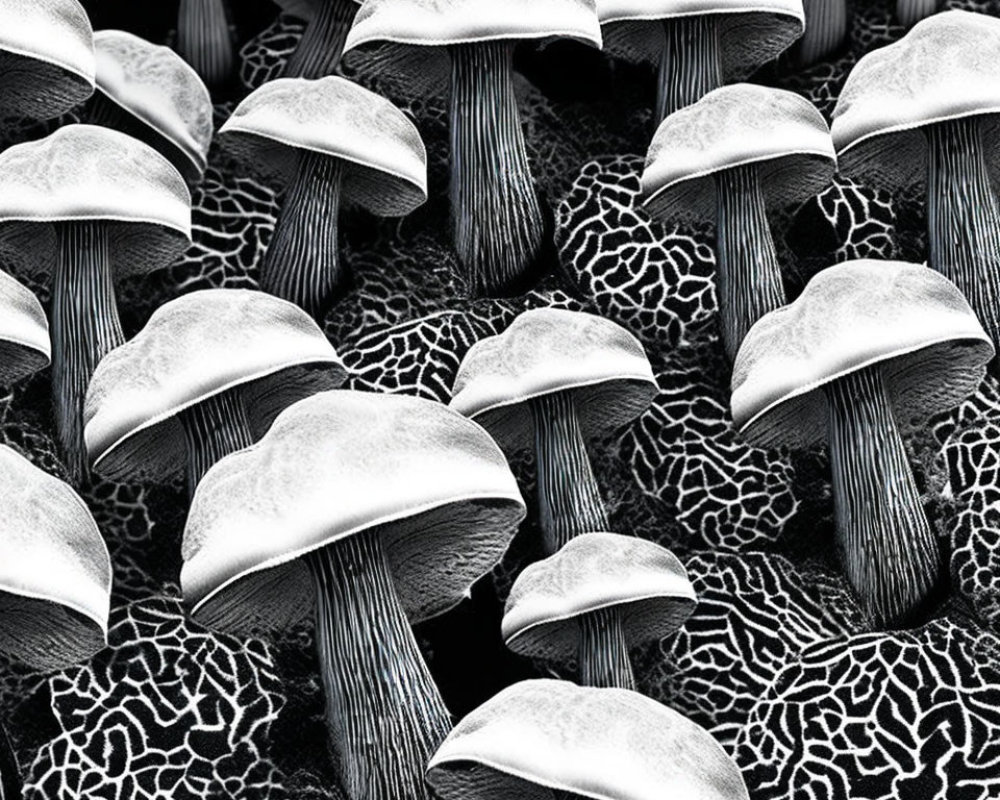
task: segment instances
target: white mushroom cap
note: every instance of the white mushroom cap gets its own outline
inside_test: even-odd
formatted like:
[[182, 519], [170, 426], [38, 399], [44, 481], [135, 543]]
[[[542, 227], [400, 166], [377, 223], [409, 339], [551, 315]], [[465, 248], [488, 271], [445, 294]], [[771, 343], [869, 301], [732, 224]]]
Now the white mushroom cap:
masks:
[[556, 553], [525, 568], [515, 581], [508, 598], [502, 623], [502, 634], [508, 647], [521, 655], [566, 663], [575, 660], [580, 634], [578, 621], [581, 616], [604, 608], [619, 607], [626, 641], [631, 646], [661, 639], [674, 633], [690, 615], [696, 603], [695, 591], [682, 564], [670, 551], [651, 541], [613, 533], [593, 532], [574, 537]]
[[9, 385], [47, 366], [51, 357], [51, 346], [47, 319], [41, 304], [32, 292], [8, 274], [0, 271], [0, 385]]
[[183, 468], [186, 444], [178, 413], [237, 386], [244, 392], [251, 425], [257, 436], [262, 435], [277, 414], [292, 403], [318, 391], [338, 388], [348, 374], [337, 353], [313, 319], [297, 305], [260, 291], [235, 289], [207, 289], [186, 294], [159, 307], [136, 337], [104, 356], [90, 380], [84, 411], [85, 442], [96, 471], [113, 478], [162, 480]]
[[460, 367], [453, 387], [452, 408], [484, 425], [509, 454], [531, 446], [533, 431], [528, 400], [563, 391], [573, 392], [583, 432], [588, 439], [599, 438], [633, 420], [648, 408], [658, 390], [651, 367], [639, 340], [615, 322], [588, 313], [546, 308], [524, 312], [502, 333], [482, 339], [469, 349]]
[[832, 180], [837, 163], [829, 128], [818, 110], [807, 99], [788, 91], [749, 84], [736, 84], [715, 89], [693, 104], [670, 115], [659, 125], [648, 152], [641, 185], [645, 204], [657, 218], [673, 220], [715, 221], [716, 201], [714, 175], [737, 166], [756, 164], [766, 202], [773, 206], [790, 205], [817, 194]]
[[9, 447], [0, 444], [0, 481], [5, 497], [5, 521], [0, 539], [0, 650], [41, 670], [57, 670], [85, 659], [103, 647], [106, 641], [112, 579], [111, 560], [98, 528], [86, 505], [70, 486], [40, 470]]
[[950, 409], [975, 391], [995, 350], [962, 293], [944, 276], [921, 265], [895, 261], [856, 260], [832, 266], [817, 273], [794, 302], [765, 315], [750, 329], [737, 355], [732, 376], [732, 414], [735, 425], [747, 440], [764, 447], [780, 446], [805, 447], [826, 437], [826, 403], [822, 387], [847, 374], [875, 364], [880, 365], [894, 405], [897, 421], [904, 430], [912, 429], [933, 414]]
[[251, 168], [272, 175], [286, 184], [294, 174], [298, 151], [308, 150], [340, 159], [345, 167], [341, 188], [347, 198], [382, 216], [403, 216], [427, 200], [426, 152], [420, 135], [413, 123], [388, 100], [343, 78], [330, 76], [321, 79], [283, 78], [267, 82], [244, 99], [219, 131], [230, 151]]
[[552, 796], [544, 788], [595, 800], [748, 800], [749, 795], [737, 766], [708, 732], [677, 712], [638, 693], [622, 689], [581, 687], [567, 681], [541, 679], [522, 681], [502, 691], [460, 721], [429, 762], [427, 780], [442, 800], [507, 800], [514, 797], [539, 800]]
[[[889, 190], [923, 183], [926, 173], [927, 143], [919, 129], [926, 125], [973, 116], [983, 116], [987, 141], [995, 141], [1000, 132], [1000, 19], [957, 10], [938, 13], [919, 22], [899, 41], [866, 54], [853, 68], [840, 94], [833, 116], [832, 133], [843, 174]], [[984, 150], [993, 180], [1000, 178], [1000, 157], [995, 146]]]
[[312, 609], [312, 587], [301, 556], [372, 528], [379, 530], [402, 606], [413, 623], [440, 614], [459, 603], [475, 581], [499, 562], [526, 511], [514, 478], [500, 450], [481, 427], [437, 402], [402, 396], [332, 390], [302, 400], [280, 414], [260, 443], [219, 460], [203, 477], [195, 493], [184, 534], [181, 583], [194, 617], [210, 627], [237, 632], [281, 628]]

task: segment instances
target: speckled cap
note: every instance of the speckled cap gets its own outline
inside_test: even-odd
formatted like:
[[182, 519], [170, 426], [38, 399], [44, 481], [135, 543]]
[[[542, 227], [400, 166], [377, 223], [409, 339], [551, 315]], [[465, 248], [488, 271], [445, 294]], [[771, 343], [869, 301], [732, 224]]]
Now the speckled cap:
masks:
[[112, 573], [109, 555], [96, 523], [84, 502], [69, 485], [45, 473], [6, 445], [0, 445], [0, 484], [4, 491], [5, 519], [0, 540], [0, 650], [19, 660], [44, 671], [61, 669], [87, 658], [105, 645], [109, 613]]
[[460, 366], [452, 391], [451, 407], [485, 426], [509, 455], [533, 445], [533, 425], [528, 402], [533, 398], [564, 391], [572, 391], [584, 436], [595, 440], [635, 419], [647, 409], [658, 391], [651, 367], [639, 340], [615, 322], [584, 312], [545, 308], [522, 312], [504, 332], [480, 340], [470, 348]]
[[415, 126], [397, 107], [384, 98], [345, 79], [331, 75], [322, 79], [290, 78], [273, 79], [254, 91], [240, 104], [219, 131], [220, 143], [249, 167], [288, 184], [294, 174], [300, 150], [311, 150], [343, 161], [342, 193], [373, 213], [384, 216], [403, 216], [426, 201], [426, 150]]
[[584, 615], [604, 608], [619, 607], [626, 644], [633, 646], [663, 638], [675, 632], [691, 614], [696, 603], [695, 591], [682, 564], [670, 551], [651, 541], [614, 533], [592, 532], [574, 537], [555, 554], [527, 566], [516, 579], [507, 600], [502, 625], [502, 635], [508, 647], [521, 655], [566, 663], [576, 660], [580, 632], [579, 619]]
[[805, 447], [826, 437], [827, 425], [826, 403], [822, 387], [845, 375], [876, 364], [881, 367], [901, 429], [913, 429], [931, 415], [951, 408], [975, 391], [995, 350], [961, 291], [944, 276], [921, 265], [895, 261], [854, 260], [819, 271], [795, 301], [762, 317], [748, 332], [735, 361], [732, 378], [732, 414], [735, 425], [747, 440], [761, 447], [782, 446]]
[[567, 681], [542, 679], [521, 681], [505, 689], [459, 721], [429, 762], [427, 780], [442, 800], [505, 800], [516, 797], [540, 800], [551, 796], [547, 789], [598, 800], [748, 800], [749, 796], [738, 767], [708, 732], [672, 709], [633, 691], [614, 688], [581, 687]]
[[837, 163], [829, 128], [818, 110], [807, 99], [788, 91], [749, 84], [736, 84], [715, 89], [693, 104], [671, 114], [659, 125], [648, 151], [642, 181], [643, 202], [652, 215], [664, 220], [714, 221], [716, 209], [715, 175], [735, 167], [756, 164], [766, 204], [780, 206], [800, 202], [820, 192], [832, 180]]
[[45, 367], [50, 363], [51, 347], [47, 318], [41, 304], [31, 291], [7, 273], [0, 271], [0, 385], [9, 385]]
[[95, 470], [109, 478], [135, 480], [164, 480], [183, 468], [186, 448], [179, 412], [238, 386], [243, 393], [253, 433], [259, 438], [280, 411], [305, 396], [340, 386], [348, 374], [340, 358], [312, 318], [297, 305], [259, 291], [236, 289], [207, 289], [186, 294], [159, 307], [136, 337], [104, 356], [90, 380], [84, 411], [85, 443]]
[[504, 455], [481, 427], [441, 404], [407, 396], [331, 390], [302, 400], [281, 413], [258, 444], [223, 458], [204, 475], [195, 493], [184, 534], [181, 585], [195, 619], [212, 628], [236, 632], [283, 628], [311, 611], [313, 596], [309, 574], [300, 556], [373, 528], [379, 531], [403, 609], [413, 623], [440, 614], [458, 603], [474, 583], [500, 560], [526, 511]]

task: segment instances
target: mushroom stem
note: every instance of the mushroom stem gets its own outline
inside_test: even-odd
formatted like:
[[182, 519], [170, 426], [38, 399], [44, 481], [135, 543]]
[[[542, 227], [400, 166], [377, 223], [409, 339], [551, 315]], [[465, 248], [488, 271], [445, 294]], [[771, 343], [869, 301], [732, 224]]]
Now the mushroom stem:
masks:
[[692, 16], [667, 19], [663, 21], [665, 40], [659, 67], [659, 78], [654, 120], [656, 126], [671, 113], [694, 103], [709, 92], [722, 86], [722, 70], [716, 19], [707, 13]]
[[314, 79], [324, 77], [333, 73], [341, 59], [347, 35], [352, 25], [358, 6], [353, 0], [325, 0], [318, 4], [315, 17], [309, 21], [298, 45], [287, 61], [283, 73], [283, 77], [302, 77]]
[[341, 195], [342, 166], [339, 159], [310, 151], [302, 151], [293, 180], [287, 192], [272, 238], [261, 267], [261, 289], [295, 303], [313, 315], [317, 315], [343, 280], [338, 253], [338, 218]]
[[848, 16], [846, 0], [805, 0], [806, 29], [798, 44], [798, 60], [805, 65], [810, 65], [839, 48], [846, 37]]
[[125, 342], [119, 319], [110, 262], [107, 231], [102, 222], [79, 221], [57, 224], [58, 251], [54, 279], [51, 316], [52, 321], [54, 406], [59, 437], [66, 457], [67, 469], [77, 483], [89, 475], [83, 435], [82, 416], [87, 387], [94, 370], [103, 356]]
[[849, 374], [826, 386], [832, 477], [838, 542], [847, 576], [868, 609], [880, 623], [899, 622], [927, 596], [937, 579], [940, 561], [937, 542], [926, 520], [879, 366], [875, 365]]
[[186, 477], [189, 497], [193, 497], [196, 487], [206, 471], [224, 456], [250, 446], [254, 441], [243, 396], [238, 387], [207, 398], [181, 411], [178, 417], [184, 431], [187, 455]]
[[223, 0], [180, 0], [178, 15], [177, 51], [186, 62], [191, 65], [209, 88], [223, 86], [232, 76], [234, 62], [233, 44]]
[[635, 690], [635, 681], [621, 619], [620, 609], [616, 607], [598, 609], [583, 615], [580, 621], [580, 635], [578, 649], [578, 656], [581, 684], [585, 686], [616, 688]]
[[935, 13], [938, 7], [938, 0], [897, 0], [896, 7], [896, 12], [898, 20], [905, 27], [909, 27], [922, 19]]
[[477, 296], [499, 292], [514, 285], [532, 263], [541, 246], [544, 226], [541, 211], [532, 180], [512, 80], [513, 43], [490, 41], [452, 47], [451, 100], [451, 210], [456, 250], [468, 273], [470, 290]]
[[339, 758], [342, 783], [350, 800], [432, 800], [423, 778], [427, 762], [451, 728], [451, 719], [422, 657], [397, 594], [378, 530], [373, 530], [339, 541], [306, 556], [316, 595], [316, 638], [327, 705], [327, 722], [333, 746]]
[[534, 422], [540, 519], [546, 554], [553, 554], [577, 535], [587, 532], [608, 530], [609, 523], [586, 448], [573, 396], [570, 392], [556, 392], [532, 399], [529, 404]]

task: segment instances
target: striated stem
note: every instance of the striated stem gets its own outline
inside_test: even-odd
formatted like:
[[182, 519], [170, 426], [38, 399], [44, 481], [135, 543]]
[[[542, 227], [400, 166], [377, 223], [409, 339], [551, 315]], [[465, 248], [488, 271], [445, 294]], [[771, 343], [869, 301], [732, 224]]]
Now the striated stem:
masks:
[[325, 0], [318, 4], [315, 17], [309, 22], [298, 45], [286, 63], [283, 73], [283, 77], [302, 77], [316, 79], [332, 74], [340, 61], [347, 35], [352, 25], [359, 5], [351, 0]]
[[190, 64], [210, 89], [225, 85], [231, 78], [234, 66], [234, 56], [233, 45], [223, 0], [180, 0], [178, 15], [177, 49], [182, 58]]
[[825, 387], [829, 413], [830, 452], [837, 533], [845, 571], [866, 606], [882, 624], [892, 624], [905, 618], [930, 592], [938, 576], [940, 561], [937, 542], [925, 517], [880, 370], [877, 365], [847, 375]]
[[450, 716], [424, 662], [396, 592], [378, 531], [367, 531], [309, 554], [306, 558], [313, 580], [316, 598], [316, 638], [327, 705], [327, 720], [332, 744], [339, 758], [342, 783], [350, 800], [429, 800], [433, 797], [423, 778], [426, 764], [451, 728]]
[[798, 44], [798, 55], [801, 63], [808, 66], [837, 50], [843, 43], [847, 33], [848, 10], [846, 0], [803, 0], [806, 19], [806, 29]]
[[206, 471], [224, 456], [250, 446], [254, 441], [244, 400], [239, 388], [234, 388], [206, 399], [182, 411], [178, 416], [184, 431], [187, 448], [187, 464], [186, 475], [189, 497], [193, 497], [195, 489]]
[[512, 80], [513, 43], [508, 42], [483, 42], [452, 47], [451, 142], [451, 173], [450, 196], [456, 250], [468, 273], [471, 291], [477, 296], [487, 295], [508, 289], [520, 279], [536, 257], [542, 243], [544, 224], [532, 180]]
[[706, 94], [723, 85], [721, 61], [716, 20], [708, 14], [664, 20], [665, 46], [661, 55], [654, 123], [657, 127], [670, 113], [694, 103]]
[[610, 607], [587, 613], [580, 620], [580, 637], [578, 651], [581, 684], [585, 686], [618, 688], [635, 690], [635, 680], [630, 660], [619, 607]]
[[935, 13], [938, 10], [939, 0], [897, 0], [896, 7], [897, 18], [904, 27], [909, 27], [922, 19]]

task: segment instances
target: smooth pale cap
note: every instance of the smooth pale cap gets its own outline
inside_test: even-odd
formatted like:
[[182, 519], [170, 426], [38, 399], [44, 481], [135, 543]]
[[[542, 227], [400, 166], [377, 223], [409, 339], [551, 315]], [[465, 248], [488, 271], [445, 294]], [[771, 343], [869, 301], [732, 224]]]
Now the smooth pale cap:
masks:
[[269, 174], [287, 184], [293, 177], [300, 151], [309, 150], [341, 160], [344, 168], [341, 186], [344, 196], [381, 216], [403, 216], [426, 201], [426, 150], [415, 126], [397, 107], [384, 98], [343, 78], [331, 76], [320, 79], [285, 78], [268, 81], [242, 101], [218, 133], [227, 148], [250, 168]]
[[581, 687], [567, 681], [541, 679], [522, 681], [500, 692], [458, 723], [429, 762], [427, 780], [442, 800], [507, 800], [514, 797], [541, 800], [552, 796], [543, 787], [597, 800], [748, 800], [748, 793], [738, 767], [708, 732], [674, 710], [635, 692], [614, 688]]
[[[849, 75], [833, 113], [832, 133], [842, 173], [865, 183], [890, 190], [923, 183], [926, 174], [927, 144], [920, 127], [970, 116], [983, 116], [984, 141], [995, 142], [1000, 129], [996, 115], [1000, 112], [1000, 19], [977, 13], [956, 10], [936, 14], [918, 23], [899, 42], [874, 50], [859, 60]], [[1000, 177], [1000, 156], [996, 147], [983, 147], [989, 169], [995, 180]]]
[[0, 384], [9, 385], [45, 367], [50, 363], [51, 347], [47, 318], [39, 301], [31, 291], [7, 273], [0, 271]]
[[307, 569], [300, 557], [353, 535], [378, 529], [402, 605], [412, 623], [440, 614], [457, 604], [475, 581], [499, 562], [526, 510], [503, 454], [482, 428], [439, 403], [401, 395], [335, 391], [316, 394], [284, 410], [258, 445], [220, 459], [203, 477], [195, 493], [184, 534], [181, 585], [195, 618], [209, 627], [236, 632], [283, 628], [311, 611], [313, 595]]
[[61, 669], [85, 659], [105, 645], [109, 612], [112, 573], [109, 555], [96, 523], [83, 501], [69, 485], [45, 473], [6, 445], [0, 445], [0, 484], [3, 488], [5, 520], [0, 538], [0, 649], [18, 660], [45, 671]]
[[732, 414], [735, 425], [749, 442], [765, 447], [781, 446], [805, 447], [826, 437], [827, 423], [826, 403], [822, 387], [845, 375], [875, 364], [880, 365], [901, 429], [911, 430], [931, 415], [951, 408], [975, 391], [995, 350], [961, 291], [944, 276], [922, 265], [893, 261], [856, 260], [832, 266], [817, 273], [795, 301], [762, 317], [749, 331], [737, 355], [732, 376]]
[[668, 116], [658, 127], [647, 154], [645, 169], [641, 179], [644, 202], [651, 214], [664, 220], [715, 221], [716, 208], [716, 176], [737, 166], [756, 165], [766, 203], [771, 207], [797, 203], [820, 192], [832, 180], [836, 167], [836, 157], [828, 126], [819, 111], [806, 99], [792, 92], [749, 84], [737, 84], [713, 90], [699, 101]]
[[185, 437], [178, 413], [237, 386], [243, 395], [253, 432], [260, 437], [280, 411], [305, 396], [342, 385], [348, 373], [335, 350], [310, 316], [295, 304], [259, 291], [236, 289], [207, 289], [186, 294], [159, 307], [136, 337], [107, 354], [98, 365], [89, 384], [84, 412], [86, 447], [96, 471], [110, 478], [136, 480], [164, 480], [184, 468], [186, 449]]
[[191, 243], [191, 197], [183, 178], [169, 162], [152, 148], [123, 133], [98, 126], [76, 124], [64, 126], [43, 139], [13, 146], [0, 153], [0, 252], [17, 270], [46, 275], [55, 267], [57, 242], [52, 223], [87, 220], [104, 222], [108, 230], [111, 266], [117, 277], [146, 273], [170, 263]]
[[87, 99], [93, 91], [95, 83], [95, 63], [92, 28], [85, 10], [77, 0], [4, 0], [0, 5], [0, 117], [23, 116], [39, 119], [47, 119], [61, 114]]
[[282, 9], [282, 11], [305, 21], [311, 21], [317, 12], [317, 10], [322, 4], [337, 3], [352, 3], [359, 6], [364, 0], [275, 0], [276, 4]]
[[153, 44], [133, 34], [117, 30], [103, 30], [94, 35], [97, 70], [96, 76], [97, 88], [111, 101], [149, 127], [158, 139], [165, 140], [169, 151], [165, 153], [189, 181], [196, 181], [205, 170], [213, 132], [212, 102], [208, 91], [198, 74], [173, 49]]
[[591, 532], [574, 537], [556, 553], [525, 568], [515, 581], [508, 598], [502, 623], [502, 635], [508, 647], [521, 655], [566, 663], [576, 659], [580, 633], [579, 620], [584, 614], [616, 606], [620, 611], [625, 639], [630, 647], [666, 637], [674, 633], [690, 615], [696, 603], [695, 591], [682, 564], [670, 551], [649, 540], [607, 532]]
[[589, 439], [597, 439], [628, 423], [645, 411], [658, 391], [651, 367], [640, 342], [617, 323], [588, 313], [546, 308], [524, 312], [502, 333], [482, 339], [470, 348], [458, 369], [449, 406], [485, 426], [509, 454], [528, 447], [533, 443], [533, 422], [528, 404], [531, 399], [565, 391], [572, 391], [583, 434]]

